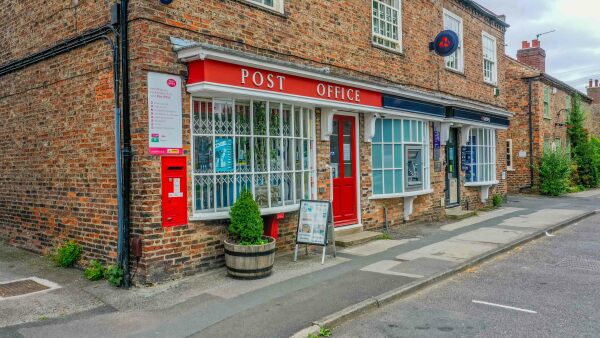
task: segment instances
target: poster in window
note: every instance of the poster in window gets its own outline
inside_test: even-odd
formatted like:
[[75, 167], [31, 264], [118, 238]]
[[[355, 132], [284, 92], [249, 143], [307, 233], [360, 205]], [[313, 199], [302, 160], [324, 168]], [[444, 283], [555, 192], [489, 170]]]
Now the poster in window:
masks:
[[215, 164], [216, 172], [222, 173], [223, 172], [233, 172], [233, 142], [232, 138], [215, 138]]

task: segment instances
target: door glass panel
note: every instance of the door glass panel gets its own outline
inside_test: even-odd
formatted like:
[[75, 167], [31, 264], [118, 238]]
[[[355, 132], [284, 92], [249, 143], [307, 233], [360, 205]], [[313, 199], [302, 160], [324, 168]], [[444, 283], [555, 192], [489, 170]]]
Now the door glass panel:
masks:
[[330, 137], [330, 164], [332, 167], [333, 174], [333, 178], [338, 178], [339, 176], [340, 151], [339, 146], [339, 138], [338, 134], [339, 128], [338, 121], [334, 120], [333, 123], [333, 132]]
[[347, 178], [353, 177], [352, 166], [352, 125], [352, 121], [344, 121], [343, 126], [343, 151], [344, 173], [344, 177]]

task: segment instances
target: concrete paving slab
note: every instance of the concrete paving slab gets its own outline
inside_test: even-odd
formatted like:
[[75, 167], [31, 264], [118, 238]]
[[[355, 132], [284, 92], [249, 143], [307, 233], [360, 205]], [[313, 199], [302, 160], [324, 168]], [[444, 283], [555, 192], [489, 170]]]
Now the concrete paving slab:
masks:
[[575, 193], [567, 194], [568, 197], [583, 198], [588, 198], [592, 197], [596, 198], [600, 198], [600, 189], [591, 189], [593, 190], [589, 190], [581, 192]]
[[457, 236], [450, 238], [453, 240], [457, 240], [473, 242], [493, 243], [498, 244], [502, 244], [509, 243], [521, 237], [527, 236], [528, 232], [512, 230], [497, 228], [488, 227], [486, 228], [480, 228]]
[[330, 256], [326, 256], [325, 264], [321, 265], [321, 255], [313, 253], [306, 257], [303, 250], [299, 250], [303, 252], [299, 255], [298, 262], [293, 262], [293, 256], [289, 255], [281, 256], [276, 259], [276, 263], [273, 269], [273, 274], [267, 278], [255, 280], [237, 280], [226, 276], [221, 279], [221, 283], [213, 288], [206, 290], [206, 293], [227, 299], [233, 298], [246, 293], [256, 290], [297, 277], [321, 270], [326, 269], [350, 260], [349, 258], [339, 257], [334, 258]]
[[542, 229], [550, 225], [562, 222], [586, 212], [580, 210], [566, 209], [542, 209], [530, 214], [522, 216], [510, 218], [505, 220], [499, 224], [500, 226], [523, 227], [529, 228]]
[[457, 262], [462, 262], [470, 258], [494, 249], [498, 246], [494, 244], [474, 242], [470, 242], [451, 240], [445, 240], [424, 247], [419, 249], [407, 252], [396, 257], [396, 259], [403, 260], [414, 260], [420, 258], [426, 258], [439, 259]]
[[472, 225], [495, 218], [503, 216], [512, 213], [524, 210], [526, 209], [511, 207], [506, 207], [500, 209], [488, 212], [480, 212], [477, 216], [457, 222], [441, 226], [440, 229], [447, 231], [452, 231]]
[[456, 264], [450, 261], [437, 259], [427, 258], [418, 258], [411, 261], [402, 262], [398, 265], [395, 266], [390, 269], [391, 271], [398, 272], [404, 274], [408, 274], [426, 276], [430, 276], [440, 272], [445, 271]]
[[358, 256], [368, 256], [383, 252], [393, 247], [407, 243], [418, 239], [417, 237], [413, 239], [391, 240], [378, 240], [354, 247], [345, 249], [338, 252], [340, 253]]
[[407, 273], [393, 270], [399, 265], [403, 263], [398, 261], [392, 260], [383, 260], [367, 266], [361, 269], [361, 271], [379, 273], [383, 274], [401, 276], [418, 279], [424, 277], [423, 275]]

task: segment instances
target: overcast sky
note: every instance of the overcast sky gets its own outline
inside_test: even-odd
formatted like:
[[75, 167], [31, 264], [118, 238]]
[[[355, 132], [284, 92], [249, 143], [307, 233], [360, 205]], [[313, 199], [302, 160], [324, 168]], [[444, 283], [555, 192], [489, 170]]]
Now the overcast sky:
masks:
[[600, 0], [477, 0], [479, 3], [497, 14], [506, 14], [509, 26], [506, 36], [506, 53], [511, 56], [516, 57], [516, 53], [521, 45], [521, 41], [535, 39], [536, 34], [554, 30], [557, 31], [540, 37], [541, 45], [546, 51], [546, 73], [556, 77], [584, 92], [589, 79], [600, 79]]

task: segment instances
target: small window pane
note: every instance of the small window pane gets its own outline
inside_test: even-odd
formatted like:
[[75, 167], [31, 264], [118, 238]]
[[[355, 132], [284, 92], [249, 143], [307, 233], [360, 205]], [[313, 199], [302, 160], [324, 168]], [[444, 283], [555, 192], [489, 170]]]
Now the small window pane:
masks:
[[380, 170], [377, 170], [373, 171], [373, 194], [378, 195], [383, 194], [383, 181], [382, 183], [383, 178], [382, 171]]
[[396, 193], [402, 193], [403, 191], [403, 177], [402, 175], [403, 171], [401, 170], [396, 170], [394, 171], [395, 177], [395, 189], [394, 189]]
[[384, 145], [384, 154], [383, 152], [384, 160], [384, 168], [393, 168], [394, 166], [394, 158], [393, 160], [394, 154], [394, 150], [393, 145], [386, 145], [388, 144]]
[[403, 132], [404, 138], [403, 136], [404, 142], [410, 142], [411, 133], [411, 129], [410, 120], [404, 120], [403, 123]]
[[389, 119], [384, 119], [383, 122], [383, 141], [386, 142], [392, 142], [393, 130], [393, 121]]
[[398, 119], [394, 119], [394, 142], [402, 142], [402, 120]]
[[384, 173], [384, 193], [386, 194], [390, 194], [394, 193], [394, 171], [392, 170], [385, 170]]
[[381, 169], [383, 160], [382, 155], [382, 145], [376, 144], [375, 144], [371, 147], [373, 147], [372, 161], [373, 169]]
[[[373, 138], [373, 142], [381, 142], [382, 140], [382, 119], [377, 119], [375, 122], [375, 133]], [[335, 131], [335, 124], [334, 126], [334, 133]], [[338, 122], [333, 122], [336, 123]]]

